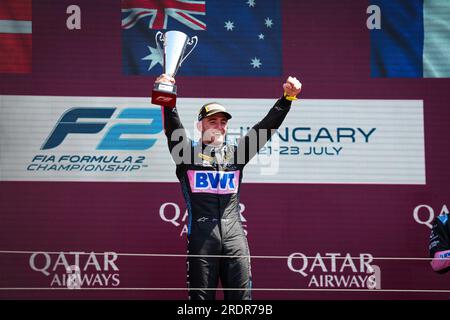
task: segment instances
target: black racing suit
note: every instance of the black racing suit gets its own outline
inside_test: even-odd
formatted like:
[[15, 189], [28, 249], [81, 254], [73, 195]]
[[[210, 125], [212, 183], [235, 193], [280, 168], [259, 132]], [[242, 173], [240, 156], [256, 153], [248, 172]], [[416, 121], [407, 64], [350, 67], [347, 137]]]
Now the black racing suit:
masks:
[[[189, 216], [188, 231], [187, 283], [189, 291], [189, 298], [193, 300], [204, 299], [215, 299], [215, 291], [220, 277], [222, 288], [237, 288], [243, 290], [224, 290], [224, 298], [228, 300], [251, 300], [251, 271], [248, 245], [240, 217], [239, 194], [243, 168], [265, 143], [281, 124], [290, 109], [291, 102], [282, 97], [276, 102], [267, 115], [250, 130], [236, 145], [224, 144], [219, 147], [213, 147], [188, 139], [179, 117], [176, 108], [163, 107], [164, 127], [170, 152], [176, 164], [176, 171], [187, 206]], [[217, 256], [236, 256], [230, 258]], [[206, 288], [211, 290], [201, 290]]]
[[[447, 212], [447, 214], [442, 214], [436, 217], [433, 223], [429, 241], [429, 249], [430, 257], [435, 259], [438, 257], [449, 259], [450, 257], [450, 216]], [[440, 273], [444, 273], [450, 271], [450, 263], [447, 259], [446, 262], [435, 260], [432, 264], [434, 270]]]

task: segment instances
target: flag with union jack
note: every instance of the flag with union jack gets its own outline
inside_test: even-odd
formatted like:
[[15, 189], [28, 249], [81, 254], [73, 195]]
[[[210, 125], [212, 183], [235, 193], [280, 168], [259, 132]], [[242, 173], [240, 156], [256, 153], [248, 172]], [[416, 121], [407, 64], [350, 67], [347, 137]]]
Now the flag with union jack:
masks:
[[32, 0], [0, 0], [0, 73], [30, 73], [32, 68]]
[[122, 0], [122, 53], [123, 73], [130, 75], [156, 75], [162, 73], [162, 57], [156, 46], [155, 35], [157, 31], [177, 30], [186, 33], [190, 37], [197, 35], [200, 41], [197, 46], [180, 69], [177, 74], [189, 76], [278, 76], [282, 74], [282, 68], [281, 9], [279, 0], [235, 0], [231, 1], [215, 0]]

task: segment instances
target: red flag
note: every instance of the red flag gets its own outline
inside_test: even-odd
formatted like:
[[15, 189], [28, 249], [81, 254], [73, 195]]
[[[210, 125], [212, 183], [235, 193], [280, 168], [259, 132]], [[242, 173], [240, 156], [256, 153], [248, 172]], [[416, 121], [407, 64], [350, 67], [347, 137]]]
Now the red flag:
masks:
[[32, 71], [32, 0], [0, 0], [0, 72], [5, 73], [28, 73]]

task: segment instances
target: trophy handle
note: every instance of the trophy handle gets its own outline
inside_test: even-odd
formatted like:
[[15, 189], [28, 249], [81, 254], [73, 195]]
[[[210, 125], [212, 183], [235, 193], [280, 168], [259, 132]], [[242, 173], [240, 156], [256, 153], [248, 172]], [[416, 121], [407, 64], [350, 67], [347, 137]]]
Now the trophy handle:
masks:
[[161, 47], [159, 42], [164, 43], [164, 34], [160, 31], [158, 31], [155, 36], [155, 40], [158, 51], [160, 53], [161, 57], [162, 59], [163, 57], [163, 51]]
[[198, 42], [198, 38], [197, 36], [193, 36], [187, 43], [187, 45], [191, 45], [192, 47], [188, 53], [183, 57], [180, 63], [180, 67], [184, 61], [190, 54], [196, 46]]

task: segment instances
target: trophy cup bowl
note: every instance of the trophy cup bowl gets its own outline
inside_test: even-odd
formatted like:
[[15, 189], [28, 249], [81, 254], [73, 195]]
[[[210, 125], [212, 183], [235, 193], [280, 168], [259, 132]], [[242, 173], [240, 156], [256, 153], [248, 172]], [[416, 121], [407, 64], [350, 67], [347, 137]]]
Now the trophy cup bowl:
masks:
[[[163, 69], [164, 73], [172, 77], [174, 77], [181, 65], [193, 50], [199, 41], [196, 35], [190, 39], [185, 33], [178, 31], [168, 31], [163, 33], [159, 30], [155, 36], [157, 47], [163, 59]], [[160, 83], [155, 83], [152, 93], [152, 103], [158, 105], [173, 107], [176, 105], [176, 85], [170, 83], [162, 82]], [[185, 54], [187, 46], [191, 46], [191, 49]]]

